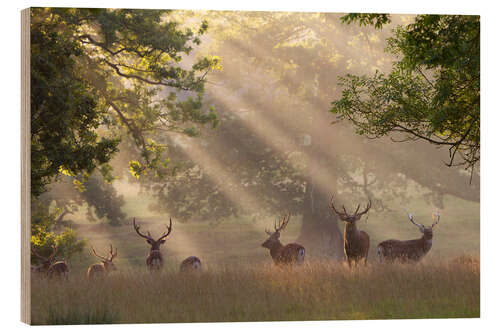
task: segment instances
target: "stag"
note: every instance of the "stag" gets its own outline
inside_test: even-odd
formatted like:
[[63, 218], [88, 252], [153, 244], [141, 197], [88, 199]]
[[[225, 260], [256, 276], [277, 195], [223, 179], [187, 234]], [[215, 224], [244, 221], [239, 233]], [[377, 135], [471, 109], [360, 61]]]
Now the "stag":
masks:
[[391, 239], [381, 242], [377, 247], [379, 258], [381, 262], [391, 262], [398, 260], [401, 262], [417, 262], [425, 256], [430, 250], [432, 246], [433, 232], [433, 228], [438, 224], [440, 216], [438, 211], [436, 214], [433, 214], [434, 222], [430, 227], [426, 227], [422, 224], [416, 223], [414, 216], [412, 214], [408, 214], [411, 223], [418, 227], [419, 231], [423, 234], [421, 238], [403, 241]]
[[101, 260], [101, 263], [97, 263], [90, 266], [88, 270], [87, 275], [88, 279], [91, 280], [100, 277], [106, 276], [112, 271], [117, 270], [117, 269], [112, 261], [117, 255], [117, 248], [115, 248], [113, 253], [113, 247], [110, 243], [110, 251], [108, 257], [101, 256], [96, 253], [95, 249], [91, 245], [91, 249], [94, 255]]
[[363, 259], [366, 266], [370, 242], [369, 235], [364, 231], [360, 230], [359, 231], [355, 223], [360, 220], [361, 216], [367, 213], [371, 207], [371, 198], [364, 211], [358, 213], [360, 206], [359, 203], [354, 214], [348, 214], [344, 206], [342, 206], [343, 212], [339, 212], [334, 205], [334, 199], [332, 195], [330, 206], [332, 210], [341, 220], [345, 222], [344, 235], [344, 251], [349, 267], [351, 267], [351, 262], [357, 263]]
[[167, 236], [171, 233], [172, 227], [172, 221], [170, 217], [170, 224], [167, 228], [167, 232], [165, 233], [156, 240], [152, 238], [149, 230], [146, 235], [140, 232], [140, 228], [137, 224], [134, 217], [133, 223], [134, 228], [138, 235], [146, 239], [147, 243], [151, 245], [149, 253], [146, 260], [146, 264], [150, 271], [158, 270], [162, 268], [163, 264], [163, 259], [162, 255], [160, 251], [160, 246], [165, 243]]
[[182, 262], [180, 266], [180, 271], [183, 272], [194, 272], [201, 271], [202, 266], [199, 258], [195, 256], [191, 256], [182, 261]]
[[53, 251], [49, 257], [45, 257], [38, 254], [33, 247], [31, 249], [32, 253], [40, 259], [42, 263], [38, 266], [32, 267], [31, 271], [35, 273], [39, 273], [44, 274], [50, 278], [55, 277], [63, 277], [67, 279], [69, 274], [69, 267], [65, 261], [58, 261], [54, 262], [55, 258], [58, 249], [56, 245], [52, 245]]
[[283, 217], [283, 219], [274, 225], [275, 231], [273, 232], [266, 230], [265, 231], [270, 237], [261, 245], [265, 248], [270, 249], [270, 254], [275, 264], [297, 264], [299, 265], [303, 263], [305, 256], [305, 248], [299, 244], [295, 243], [291, 243], [284, 246], [281, 243], [279, 239], [280, 237], [280, 232], [284, 230], [288, 223], [290, 218], [290, 213], [289, 213]]

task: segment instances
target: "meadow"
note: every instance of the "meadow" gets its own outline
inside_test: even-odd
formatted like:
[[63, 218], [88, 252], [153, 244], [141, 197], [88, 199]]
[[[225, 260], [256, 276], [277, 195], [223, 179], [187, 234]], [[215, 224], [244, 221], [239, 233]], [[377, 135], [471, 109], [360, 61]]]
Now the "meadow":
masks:
[[[358, 227], [370, 233], [371, 241], [368, 265], [349, 269], [345, 263], [306, 256], [305, 265], [295, 268], [281, 268], [274, 266], [268, 251], [259, 245], [267, 238], [264, 229], [272, 227], [273, 217], [258, 221], [249, 217], [225, 220], [219, 223], [174, 221], [172, 233], [162, 247], [165, 263], [162, 273], [150, 274], [146, 269], [145, 260], [149, 247], [134, 231], [131, 223], [115, 227], [102, 223], [86, 222], [84, 212], [73, 216], [73, 228], [104, 256], [111, 242], [118, 250], [118, 256], [114, 261], [118, 269], [102, 281], [88, 282], [85, 274], [89, 265], [99, 261], [87, 250], [69, 260], [71, 272], [68, 281], [48, 280], [35, 277], [32, 281], [32, 324], [146, 323], [157, 322], [196, 322], [361, 319], [480, 317], [479, 222], [479, 204], [447, 196], [439, 225], [435, 231], [433, 246], [428, 255], [417, 265], [381, 264], [376, 260], [376, 244], [387, 238], [410, 239], [420, 237], [420, 233], [409, 221], [404, 211], [382, 212], [370, 212], [368, 220], [362, 220]], [[148, 206], [152, 199], [132, 191], [125, 196], [126, 202], [124, 209], [130, 217], [135, 215], [143, 230], [150, 230], [154, 237], [164, 231], [168, 217], [149, 213]], [[187, 275], [179, 273], [179, 263], [189, 255], [197, 255], [203, 262], [203, 272]], [[413, 212], [420, 223], [430, 224], [432, 209], [425, 201], [413, 202]], [[300, 231], [301, 216], [294, 216], [281, 238], [283, 243], [295, 241]]]
[[55, 282], [44, 279], [33, 279], [32, 324], [152, 323], [157, 322], [209, 322], [242, 321], [390, 319], [399, 318], [449, 318], [480, 317], [479, 279], [479, 262], [471, 257], [463, 257], [457, 260], [435, 262], [429, 261], [416, 265], [393, 265], [371, 264], [351, 270], [346, 265], [329, 262], [309, 262], [298, 268], [280, 268], [269, 264], [208, 267], [203, 272], [185, 275], [169, 268], [158, 274], [150, 274], [142, 270], [131, 270], [121, 271], [100, 281], [90, 282], [82, 276], [71, 276], [68, 281]]

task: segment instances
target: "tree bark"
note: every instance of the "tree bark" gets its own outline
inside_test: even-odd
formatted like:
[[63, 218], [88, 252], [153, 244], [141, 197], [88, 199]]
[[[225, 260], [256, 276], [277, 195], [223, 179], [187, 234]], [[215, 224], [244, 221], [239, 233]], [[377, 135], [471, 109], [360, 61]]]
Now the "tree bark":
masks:
[[341, 260], [344, 258], [343, 249], [343, 236], [339, 228], [337, 217], [330, 214], [329, 207], [329, 196], [321, 191], [312, 178], [307, 185], [303, 211], [303, 221], [300, 235], [298, 241], [305, 247], [308, 258], [325, 258], [337, 260]]

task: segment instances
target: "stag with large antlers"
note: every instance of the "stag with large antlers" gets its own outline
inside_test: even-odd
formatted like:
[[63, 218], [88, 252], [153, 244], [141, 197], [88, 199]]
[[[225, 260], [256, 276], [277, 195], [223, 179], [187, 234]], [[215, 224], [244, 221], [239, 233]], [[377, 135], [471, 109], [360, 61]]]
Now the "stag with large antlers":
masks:
[[36, 256], [41, 260], [41, 264], [38, 266], [32, 267], [32, 272], [37, 273], [46, 274], [49, 278], [56, 277], [65, 277], [67, 280], [69, 273], [69, 267], [65, 261], [58, 261], [54, 262], [57, 251], [57, 246], [53, 245], [52, 246], [53, 251], [49, 257], [45, 257], [38, 254], [33, 247], [31, 249], [32, 253]]
[[363, 259], [366, 265], [368, 255], [370, 240], [369, 236], [365, 231], [359, 230], [356, 225], [356, 222], [360, 220], [361, 216], [367, 213], [371, 207], [371, 199], [364, 210], [358, 213], [360, 207], [359, 203], [354, 214], [348, 214], [344, 206], [342, 206], [343, 212], [339, 212], [334, 205], [334, 199], [332, 195], [330, 206], [332, 210], [341, 220], [345, 222], [344, 235], [344, 251], [349, 267], [351, 267], [351, 262], [357, 263]]
[[140, 228], [137, 224], [134, 217], [133, 223], [134, 228], [138, 235], [146, 239], [147, 243], [151, 245], [149, 253], [146, 260], [147, 267], [152, 271], [161, 269], [163, 265], [163, 259], [162, 255], [160, 251], [160, 246], [165, 243], [167, 236], [171, 233], [172, 227], [172, 221], [170, 217], [170, 224], [167, 228], [167, 232], [165, 233], [156, 240], [152, 238], [149, 230], [146, 235], [140, 232]]
[[281, 243], [279, 239], [280, 237], [280, 232], [284, 230], [288, 223], [290, 218], [290, 213], [286, 214], [282, 220], [277, 223], [275, 221], [275, 231], [273, 232], [266, 230], [266, 232], [270, 237], [261, 245], [265, 248], [269, 249], [272, 258], [276, 264], [297, 264], [299, 265], [303, 263], [305, 256], [305, 248], [299, 244], [295, 243], [291, 243], [284, 246]]
[[96, 278], [106, 276], [112, 271], [117, 270], [112, 260], [117, 256], [117, 249], [115, 248], [113, 253], [113, 247], [110, 243], [110, 251], [108, 257], [101, 256], [96, 253], [95, 249], [91, 245], [91, 249], [94, 255], [101, 260], [101, 263], [97, 263], [90, 266], [88, 270], [87, 275], [88, 279], [92, 280]]
[[432, 246], [433, 234], [433, 228], [438, 224], [440, 216], [438, 211], [436, 214], [433, 214], [434, 221], [432, 225], [427, 227], [416, 222], [414, 217], [412, 214], [408, 214], [411, 223], [418, 227], [419, 231], [423, 234], [421, 238], [403, 241], [391, 239], [379, 243], [377, 249], [379, 258], [381, 262], [392, 262], [396, 260], [403, 262], [416, 262], [423, 258], [430, 250]]

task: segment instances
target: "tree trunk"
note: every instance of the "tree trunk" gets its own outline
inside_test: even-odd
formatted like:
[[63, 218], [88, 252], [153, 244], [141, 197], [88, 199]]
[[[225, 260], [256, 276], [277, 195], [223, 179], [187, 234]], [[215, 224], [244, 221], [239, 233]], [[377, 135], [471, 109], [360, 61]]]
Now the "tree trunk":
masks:
[[307, 186], [303, 210], [303, 221], [300, 235], [298, 241], [305, 247], [308, 258], [327, 258], [337, 260], [342, 260], [344, 256], [343, 251], [343, 236], [338, 226], [338, 221], [337, 217], [330, 214], [329, 203], [329, 198], [328, 194], [322, 193], [319, 189], [315, 182], [311, 179]]
[[336, 193], [337, 181], [337, 170], [334, 158], [329, 158], [327, 152], [334, 148], [330, 145], [330, 140], [327, 134], [331, 134], [331, 129], [324, 125], [329, 123], [328, 114], [318, 112], [323, 108], [311, 106], [311, 110], [316, 110], [311, 113], [312, 118], [310, 132], [311, 139], [308, 146], [304, 147], [305, 153], [309, 159], [308, 164], [308, 179], [306, 187], [303, 210], [303, 220], [301, 232], [299, 240], [306, 249], [309, 258], [328, 258], [336, 260], [342, 260], [344, 256], [343, 251], [343, 235], [339, 228], [337, 216], [333, 216], [330, 212], [329, 203], [332, 194]]

